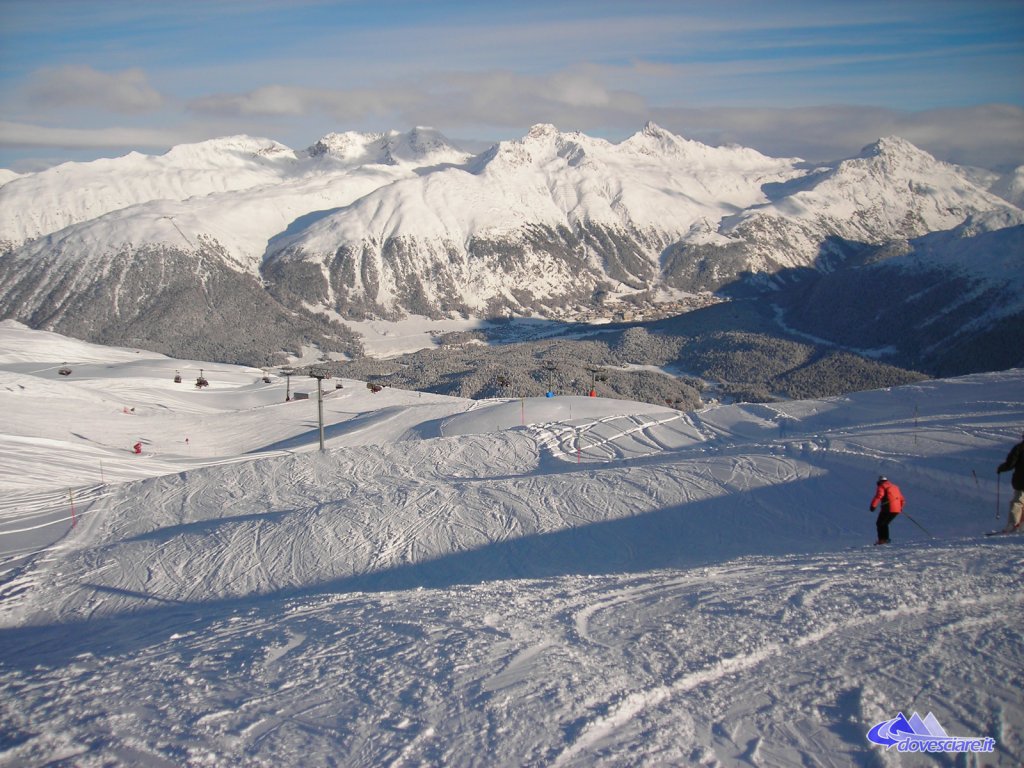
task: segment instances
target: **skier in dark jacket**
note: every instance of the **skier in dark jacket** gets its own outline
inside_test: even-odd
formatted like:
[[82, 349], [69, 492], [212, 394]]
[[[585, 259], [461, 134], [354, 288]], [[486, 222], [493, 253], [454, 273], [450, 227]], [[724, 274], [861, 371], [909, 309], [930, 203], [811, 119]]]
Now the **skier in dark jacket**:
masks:
[[880, 476], [877, 481], [876, 492], [869, 507], [872, 512], [881, 507], [876, 522], [876, 529], [878, 537], [874, 544], [878, 545], [890, 543], [889, 536], [889, 525], [902, 510], [905, 500], [899, 488], [884, 476]]
[[1021, 441], [1011, 449], [1006, 459], [997, 469], [997, 474], [1012, 470], [1011, 484], [1014, 491], [1010, 504], [1007, 524], [1004, 530], [1005, 534], [1020, 529], [1024, 510], [1024, 434]]

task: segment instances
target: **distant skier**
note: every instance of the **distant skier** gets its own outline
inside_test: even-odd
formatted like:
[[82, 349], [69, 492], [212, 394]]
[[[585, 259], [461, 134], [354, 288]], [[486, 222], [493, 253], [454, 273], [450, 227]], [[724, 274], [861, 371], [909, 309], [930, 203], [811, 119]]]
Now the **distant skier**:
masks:
[[1016, 530], [1020, 530], [1024, 511], [1024, 434], [1022, 440], [1011, 449], [1006, 459], [997, 469], [997, 474], [1012, 470], [1011, 484], [1014, 492], [1010, 503], [1007, 524], [1003, 532], [1008, 533]]
[[139, 442], [137, 442], [133, 445], [133, 449], [134, 453], [138, 455], [142, 453], [142, 444], [140, 440]]
[[877, 481], [876, 492], [870, 504], [870, 511], [874, 511], [881, 506], [876, 522], [877, 538], [875, 545], [889, 544], [889, 525], [902, 510], [905, 500], [899, 488], [884, 476], [880, 476]]

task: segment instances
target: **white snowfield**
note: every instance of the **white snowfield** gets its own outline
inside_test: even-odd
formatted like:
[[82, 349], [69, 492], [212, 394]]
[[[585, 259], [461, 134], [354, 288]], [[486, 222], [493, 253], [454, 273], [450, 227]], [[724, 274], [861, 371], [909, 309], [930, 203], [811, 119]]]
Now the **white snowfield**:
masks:
[[[645, 404], [577, 397], [478, 402], [325, 380], [325, 451], [319, 451], [315, 381], [292, 377], [290, 387], [314, 396], [285, 403], [285, 378], [242, 367], [174, 360], [143, 351], [102, 348], [7, 323], [0, 331], [0, 766], [813, 766], [1020, 765], [1024, 753], [1024, 536], [981, 536], [1004, 525], [1010, 480], [994, 471], [1024, 430], [1024, 369], [812, 401], [723, 406], [686, 414]], [[949, 736], [995, 739], [991, 753], [912, 755], [869, 743], [869, 729], [902, 713], [931, 714]], [[908, 499], [907, 514], [893, 522], [893, 546], [877, 548], [869, 501], [880, 472], [897, 481]], [[210, 387], [194, 387], [201, 367]]]

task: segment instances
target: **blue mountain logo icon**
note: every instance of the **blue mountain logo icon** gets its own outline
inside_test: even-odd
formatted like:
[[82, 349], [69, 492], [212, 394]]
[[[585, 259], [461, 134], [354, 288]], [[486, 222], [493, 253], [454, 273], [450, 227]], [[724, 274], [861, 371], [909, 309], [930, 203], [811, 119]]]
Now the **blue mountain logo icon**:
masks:
[[875, 744], [890, 747], [913, 737], [926, 737], [949, 738], [932, 713], [928, 713], [927, 717], [923, 720], [915, 711], [909, 720], [902, 712], [895, 718], [878, 724], [871, 729], [868, 734], [868, 739]]
[[868, 732], [867, 737], [872, 743], [889, 749], [895, 746], [899, 752], [942, 752], [949, 753], [972, 752], [993, 752], [996, 740], [989, 738], [950, 737], [930, 711], [923, 719], [916, 711], [908, 719], [901, 711], [897, 717], [877, 724]]

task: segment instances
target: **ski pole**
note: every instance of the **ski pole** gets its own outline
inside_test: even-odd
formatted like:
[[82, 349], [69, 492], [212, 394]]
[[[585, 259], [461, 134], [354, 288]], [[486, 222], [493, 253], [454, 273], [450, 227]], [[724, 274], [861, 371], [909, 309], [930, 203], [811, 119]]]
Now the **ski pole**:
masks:
[[912, 523], [923, 531], [927, 535], [931, 538], [936, 538], [915, 520], [915, 519], [905, 512], [903, 513]]
[[[997, 489], [996, 510], [995, 512], [996, 516], [997, 521], [1000, 515], [999, 486], [999, 481], [1000, 477], [997, 473]], [[981, 492], [980, 486], [980, 482], [977, 475], [976, 471], [972, 469], [972, 474], [975, 480], [977, 491]]]
[[997, 473], [997, 490], [996, 509], [995, 514], [997, 521], [1000, 516], [1000, 509], [1001, 505], [1000, 501], [1001, 475]]

